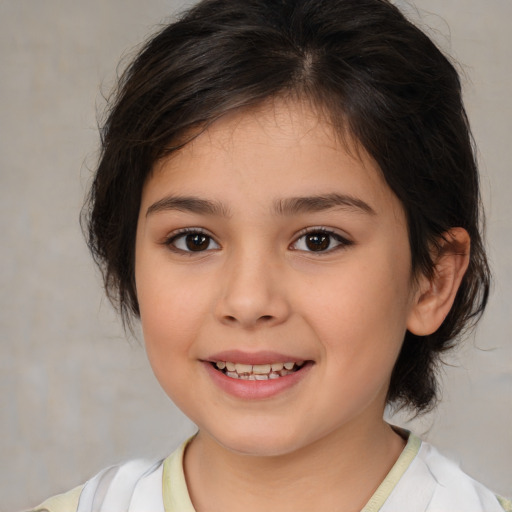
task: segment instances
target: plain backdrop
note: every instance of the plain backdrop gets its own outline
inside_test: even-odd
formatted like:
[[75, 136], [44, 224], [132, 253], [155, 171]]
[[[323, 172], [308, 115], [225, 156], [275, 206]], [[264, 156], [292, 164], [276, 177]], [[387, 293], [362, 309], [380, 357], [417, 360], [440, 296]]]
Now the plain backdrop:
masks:
[[[96, 116], [116, 78], [116, 66], [144, 37], [185, 5], [182, 1], [141, 0], [0, 0], [0, 222], [1, 244], [0, 277], [0, 376], [1, 396], [0, 455], [0, 510], [11, 511], [35, 505], [46, 497], [78, 485], [105, 466], [136, 456], [163, 457], [195, 429], [161, 391], [150, 371], [141, 342], [126, 339], [119, 321], [102, 293], [100, 279], [88, 253], [79, 227], [79, 213], [95, 162], [98, 138]], [[489, 307], [479, 328], [450, 359], [443, 376], [443, 402], [433, 414], [409, 424], [403, 416], [391, 420], [414, 429], [459, 463], [469, 473], [501, 494], [512, 495], [512, 232], [511, 169], [512, 99], [512, 59], [511, 0], [418, 0], [404, 9], [458, 62], [463, 75], [466, 104], [479, 150], [484, 201], [487, 209], [487, 240], [496, 281]]]

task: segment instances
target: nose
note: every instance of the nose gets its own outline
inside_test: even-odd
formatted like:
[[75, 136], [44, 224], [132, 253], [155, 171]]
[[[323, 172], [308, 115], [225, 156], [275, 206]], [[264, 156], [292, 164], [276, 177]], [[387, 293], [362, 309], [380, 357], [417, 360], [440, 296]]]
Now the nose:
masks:
[[234, 257], [226, 263], [222, 277], [221, 289], [216, 307], [217, 318], [224, 324], [250, 329], [281, 324], [289, 317], [290, 308], [285, 289], [285, 282], [282, 269], [278, 263], [260, 254], [242, 254], [238, 257]]

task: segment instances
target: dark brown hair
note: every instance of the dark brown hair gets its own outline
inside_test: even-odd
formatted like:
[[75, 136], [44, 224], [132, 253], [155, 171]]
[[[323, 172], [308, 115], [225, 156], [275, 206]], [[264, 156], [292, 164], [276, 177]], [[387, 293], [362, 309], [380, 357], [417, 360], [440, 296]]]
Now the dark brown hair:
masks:
[[413, 271], [432, 277], [434, 267], [430, 250], [451, 227], [465, 227], [471, 238], [470, 263], [449, 315], [435, 334], [421, 338], [407, 333], [392, 375], [387, 402], [423, 411], [434, 405], [436, 397], [436, 369], [442, 352], [452, 347], [457, 336], [477, 319], [486, 305], [489, 287], [489, 271], [482, 242], [478, 175], [469, 127], [461, 97], [461, 87], [457, 70], [426, 35], [406, 19], [397, 8], [385, 0], [204, 0], [151, 38], [123, 74], [101, 132], [101, 157], [86, 207], [89, 246], [103, 273], [107, 294], [119, 308], [125, 320], [139, 313], [134, 277], [134, 247], [142, 187], [155, 162], [185, 144], [183, 137], [205, 127], [230, 111], [257, 106], [276, 97], [307, 99], [329, 118], [340, 131], [350, 133], [378, 163], [387, 182], [401, 202], [407, 215]]

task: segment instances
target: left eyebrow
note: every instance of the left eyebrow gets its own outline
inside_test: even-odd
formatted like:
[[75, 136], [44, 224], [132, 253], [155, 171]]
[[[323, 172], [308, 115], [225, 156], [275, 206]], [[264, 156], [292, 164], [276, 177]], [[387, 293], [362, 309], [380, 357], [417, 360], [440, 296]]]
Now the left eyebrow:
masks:
[[376, 215], [375, 210], [368, 204], [362, 200], [345, 194], [332, 193], [332, 194], [314, 196], [298, 197], [277, 200], [274, 204], [274, 209], [278, 215], [294, 215], [303, 213], [318, 212], [335, 208], [340, 208], [351, 211], [372, 215]]

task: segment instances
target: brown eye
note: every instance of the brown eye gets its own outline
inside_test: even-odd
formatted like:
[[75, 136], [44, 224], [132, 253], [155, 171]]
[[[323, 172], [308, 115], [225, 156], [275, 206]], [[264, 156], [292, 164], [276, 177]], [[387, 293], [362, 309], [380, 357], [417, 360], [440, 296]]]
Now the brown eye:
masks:
[[312, 251], [323, 251], [329, 248], [331, 239], [330, 235], [323, 233], [312, 233], [305, 236], [305, 243], [308, 249]]
[[331, 231], [321, 229], [317, 230], [312, 230], [299, 237], [291, 246], [292, 249], [307, 252], [325, 253], [330, 252], [336, 249], [341, 249], [346, 247], [352, 245], [352, 242], [344, 238], [340, 235]]
[[195, 231], [188, 231], [171, 237], [166, 243], [169, 248], [177, 252], [183, 252], [187, 253], [196, 252], [202, 252], [215, 249], [219, 249], [220, 247], [214, 240], [212, 237], [203, 232], [193, 230]]
[[203, 234], [190, 234], [185, 237], [185, 242], [188, 250], [193, 251], [203, 251], [207, 249], [210, 243], [210, 237]]

